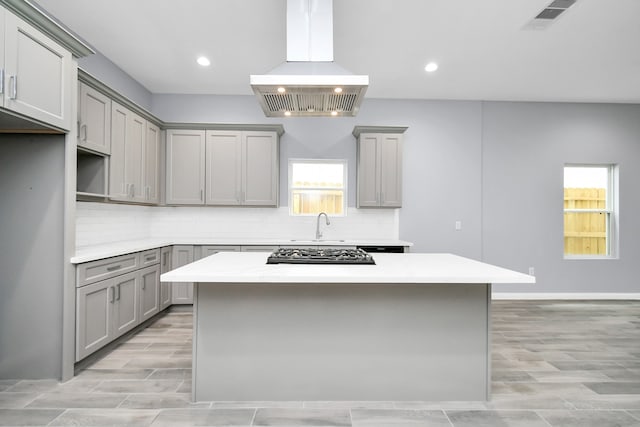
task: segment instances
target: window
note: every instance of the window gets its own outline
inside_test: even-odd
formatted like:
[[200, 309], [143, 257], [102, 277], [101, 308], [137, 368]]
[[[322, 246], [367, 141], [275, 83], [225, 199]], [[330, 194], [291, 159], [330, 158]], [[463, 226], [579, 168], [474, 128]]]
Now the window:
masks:
[[330, 215], [344, 216], [346, 212], [346, 185], [347, 169], [346, 160], [293, 160], [289, 160], [289, 206], [291, 215], [316, 215], [321, 212], [325, 212]]
[[564, 253], [566, 258], [612, 257], [614, 253], [616, 212], [615, 211], [615, 182], [614, 177], [615, 167], [611, 165], [565, 165], [564, 170]]

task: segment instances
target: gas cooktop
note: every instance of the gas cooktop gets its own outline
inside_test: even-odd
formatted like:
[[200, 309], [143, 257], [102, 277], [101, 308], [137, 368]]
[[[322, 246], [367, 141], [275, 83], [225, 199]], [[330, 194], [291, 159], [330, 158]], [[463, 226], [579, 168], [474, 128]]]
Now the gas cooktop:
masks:
[[373, 257], [362, 249], [345, 249], [327, 248], [323, 249], [303, 248], [280, 248], [272, 253], [267, 260], [267, 264], [279, 264], [283, 263], [290, 264], [375, 264]]

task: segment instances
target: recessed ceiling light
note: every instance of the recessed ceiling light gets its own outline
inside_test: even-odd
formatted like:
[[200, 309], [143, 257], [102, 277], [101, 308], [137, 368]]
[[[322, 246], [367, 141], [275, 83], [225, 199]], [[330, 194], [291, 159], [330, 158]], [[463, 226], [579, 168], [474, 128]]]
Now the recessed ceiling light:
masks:
[[437, 70], [438, 68], [438, 64], [434, 62], [429, 62], [425, 67], [425, 71], [428, 72], [433, 72]]
[[209, 66], [211, 62], [210, 61], [207, 57], [202, 56], [197, 58], [197, 63], [202, 66], [205, 67]]

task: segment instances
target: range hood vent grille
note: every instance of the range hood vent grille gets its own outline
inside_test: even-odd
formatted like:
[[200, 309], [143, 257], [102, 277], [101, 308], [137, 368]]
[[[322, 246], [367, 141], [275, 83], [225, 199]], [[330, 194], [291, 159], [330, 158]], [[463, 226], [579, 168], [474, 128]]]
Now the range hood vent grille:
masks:
[[307, 87], [287, 87], [287, 93], [279, 93], [275, 86], [257, 91], [259, 100], [268, 117], [296, 116], [300, 117], [325, 116], [355, 116], [358, 110], [358, 99], [362, 96], [360, 90], [349, 90], [343, 89], [342, 93], [334, 93], [332, 89]]

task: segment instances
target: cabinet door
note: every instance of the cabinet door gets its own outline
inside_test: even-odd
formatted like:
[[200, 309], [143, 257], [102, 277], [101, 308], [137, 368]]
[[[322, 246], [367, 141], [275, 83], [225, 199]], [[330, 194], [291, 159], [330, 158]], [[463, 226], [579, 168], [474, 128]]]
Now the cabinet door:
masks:
[[[172, 290], [172, 304], [193, 304], [193, 283], [173, 283]], [[194, 261], [194, 250], [193, 246], [177, 245], [173, 247], [172, 266], [173, 269], [186, 265]]]
[[152, 123], [147, 122], [146, 128], [144, 152], [144, 168], [143, 166], [144, 176], [143, 189], [146, 202], [155, 204], [159, 203], [159, 170], [160, 148], [160, 129]]
[[378, 136], [374, 134], [361, 134], [358, 143], [357, 170], [357, 207], [372, 207], [379, 206], [379, 176], [378, 172], [380, 163], [378, 147]]
[[111, 155], [109, 159], [109, 197], [112, 199], [125, 201], [129, 199], [130, 193], [130, 186], [125, 180], [125, 165], [127, 129], [127, 125], [129, 110], [115, 102], [112, 102], [111, 119]]
[[114, 278], [115, 297], [114, 310], [114, 338], [118, 337], [130, 330], [140, 323], [139, 319], [139, 294], [138, 290], [139, 272], [133, 272]]
[[201, 247], [201, 259], [220, 252], [239, 252], [242, 248], [239, 246], [217, 245], [206, 245]]
[[380, 206], [385, 207], [402, 207], [402, 135], [397, 135], [382, 135], [379, 141], [380, 163]]
[[241, 188], [242, 150], [241, 131], [209, 131], [206, 135], [206, 203], [210, 205], [241, 205]]
[[79, 98], [78, 115], [79, 113], [78, 145], [101, 153], [110, 154], [111, 140], [111, 124], [110, 120], [111, 114], [111, 102], [110, 98], [83, 83], [79, 83]]
[[8, 86], [6, 82], [6, 71], [4, 62], [5, 58], [5, 35], [6, 31], [5, 16], [10, 13], [3, 8], [5, 7], [0, 7], [0, 73], [2, 74], [2, 78], [0, 78], [0, 107], [4, 107], [6, 93]]
[[[168, 282], [160, 282], [160, 310], [164, 310], [166, 308], [171, 305], [172, 293], [172, 284]], [[172, 247], [166, 247], [161, 249], [160, 272], [162, 274], [167, 272], [171, 270], [172, 252]]]
[[166, 203], [177, 205], [183, 204], [200, 205], [204, 204], [205, 168], [205, 131], [198, 131], [167, 130], [167, 137], [166, 197]]
[[143, 322], [159, 312], [159, 292], [160, 284], [159, 280], [160, 272], [160, 268], [158, 264], [150, 267], [140, 270], [140, 278], [139, 282], [140, 286], [140, 322]]
[[279, 169], [278, 154], [278, 141], [277, 134], [273, 132], [266, 132], [248, 131], [243, 133], [242, 155], [243, 159], [242, 204], [257, 206], [277, 206], [278, 200]]
[[71, 127], [71, 85], [75, 84], [72, 74], [72, 57], [71, 53], [36, 29], [8, 11], [5, 11], [5, 78], [7, 83], [5, 87], [4, 104], [5, 108], [69, 131]]
[[102, 347], [112, 340], [113, 336], [112, 327], [112, 317], [113, 307], [115, 300], [113, 284], [115, 279], [109, 279], [85, 286], [77, 289], [76, 310], [76, 361], [80, 360]]
[[270, 245], [252, 245], [244, 246], [245, 245], [241, 246], [241, 251], [244, 252], [271, 252], [275, 251], [280, 248], [278, 247], [280, 246]]
[[125, 143], [125, 182], [129, 184], [130, 200], [138, 202], [146, 202], [146, 195], [143, 186], [144, 151], [145, 142], [146, 120], [133, 112], [129, 111], [127, 118], [127, 129]]

